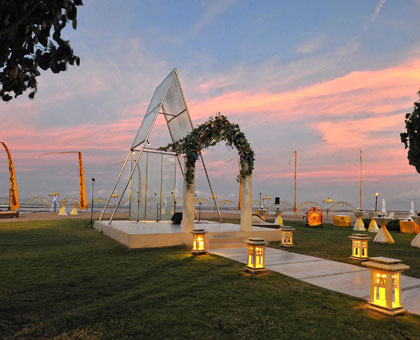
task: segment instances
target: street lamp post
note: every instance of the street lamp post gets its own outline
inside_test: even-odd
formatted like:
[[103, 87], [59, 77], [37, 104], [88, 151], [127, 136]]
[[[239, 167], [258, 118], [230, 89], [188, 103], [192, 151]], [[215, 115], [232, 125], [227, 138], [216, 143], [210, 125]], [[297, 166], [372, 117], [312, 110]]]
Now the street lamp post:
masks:
[[377, 203], [379, 194], [377, 192], [375, 196], [376, 197], [375, 202], [375, 213], [377, 210]]

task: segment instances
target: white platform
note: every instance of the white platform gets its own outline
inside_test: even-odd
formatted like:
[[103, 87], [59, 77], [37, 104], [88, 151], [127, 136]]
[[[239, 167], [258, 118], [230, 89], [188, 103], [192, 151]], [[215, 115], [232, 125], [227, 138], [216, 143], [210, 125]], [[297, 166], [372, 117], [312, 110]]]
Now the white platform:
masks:
[[[192, 242], [192, 237], [191, 233], [184, 233], [182, 230], [182, 225], [173, 225], [171, 221], [149, 222], [121, 221], [113, 221], [111, 225], [106, 221], [96, 221], [94, 225], [95, 229], [129, 248], [147, 248], [184, 245], [190, 246]], [[240, 231], [240, 224], [222, 223], [207, 221], [195, 222], [194, 229], [203, 229], [207, 231], [206, 242], [211, 243], [212, 238], [218, 239], [222, 238], [230, 238], [233, 240], [246, 239], [250, 237], [261, 237], [268, 241], [281, 241], [281, 232], [276, 229], [261, 227], [252, 227], [252, 232], [244, 232]]]

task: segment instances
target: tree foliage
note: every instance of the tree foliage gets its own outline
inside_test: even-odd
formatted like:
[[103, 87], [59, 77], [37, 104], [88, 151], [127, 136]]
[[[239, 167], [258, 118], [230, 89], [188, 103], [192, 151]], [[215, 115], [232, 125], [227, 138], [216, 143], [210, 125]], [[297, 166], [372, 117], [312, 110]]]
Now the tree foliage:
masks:
[[[414, 103], [414, 109], [412, 113], [407, 113], [405, 117], [405, 123], [407, 131], [400, 134], [401, 138], [401, 142], [404, 143], [406, 150], [408, 147], [408, 156], [409, 164], [415, 167], [417, 172], [420, 173], [420, 100]], [[420, 97], [420, 90], [418, 93]]]
[[75, 55], [68, 41], [62, 39], [61, 35], [68, 22], [72, 22], [72, 27], [76, 30], [77, 22], [77, 6], [82, 5], [82, 0], [0, 0], [0, 95], [3, 101], [8, 101], [20, 95], [28, 89], [32, 90], [28, 97], [33, 98], [37, 90], [37, 82], [36, 78], [41, 74], [39, 69], [46, 70], [50, 69], [54, 74], [66, 70], [67, 64], [73, 65], [75, 62], [78, 66], [81, 60]]

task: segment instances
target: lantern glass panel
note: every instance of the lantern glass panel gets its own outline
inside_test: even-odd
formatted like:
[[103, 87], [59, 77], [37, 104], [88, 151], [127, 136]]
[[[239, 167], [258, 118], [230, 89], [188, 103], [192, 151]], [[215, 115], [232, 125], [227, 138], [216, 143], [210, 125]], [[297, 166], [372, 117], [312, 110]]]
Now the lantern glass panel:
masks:
[[199, 250], [204, 250], [204, 236], [202, 235], [197, 235], [196, 240], [196, 249]]
[[256, 259], [256, 263], [255, 267], [258, 268], [263, 268], [264, 266], [263, 251], [263, 247], [257, 246], [255, 248]]
[[375, 285], [374, 290], [375, 288], [374, 300], [374, 304], [376, 304], [380, 306], [386, 307], [386, 283], [387, 277], [386, 279], [386, 274], [376, 273], [375, 278]]
[[367, 248], [367, 241], [363, 241], [362, 244], [362, 257], [364, 258], [368, 257]]
[[400, 276], [399, 274], [395, 274], [393, 275], [392, 276], [392, 282], [393, 296], [392, 307], [394, 308], [399, 307], [401, 306], [400, 301], [400, 293], [399, 295], [400, 290], [399, 286]]
[[254, 265], [253, 259], [254, 251], [254, 246], [250, 245], [249, 244], [248, 251], [248, 266], [252, 268]]

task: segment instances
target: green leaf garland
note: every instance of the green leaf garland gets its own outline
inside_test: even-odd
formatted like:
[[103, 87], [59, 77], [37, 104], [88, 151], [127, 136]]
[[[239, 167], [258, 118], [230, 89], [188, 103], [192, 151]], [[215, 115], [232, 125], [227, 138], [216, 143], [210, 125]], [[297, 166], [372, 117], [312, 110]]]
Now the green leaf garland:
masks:
[[214, 146], [222, 140], [226, 142], [227, 146], [232, 149], [236, 147], [240, 160], [241, 168], [239, 176], [244, 178], [252, 174], [255, 160], [253, 151], [243, 132], [241, 132], [238, 124], [234, 124], [229, 121], [226, 116], [218, 114], [191, 131], [188, 135], [181, 139], [164, 147], [158, 149], [165, 151], [170, 151], [185, 155], [187, 159], [185, 177], [188, 187], [193, 183], [194, 179], [193, 169], [195, 168], [195, 163], [199, 157], [201, 150], [207, 148]]

